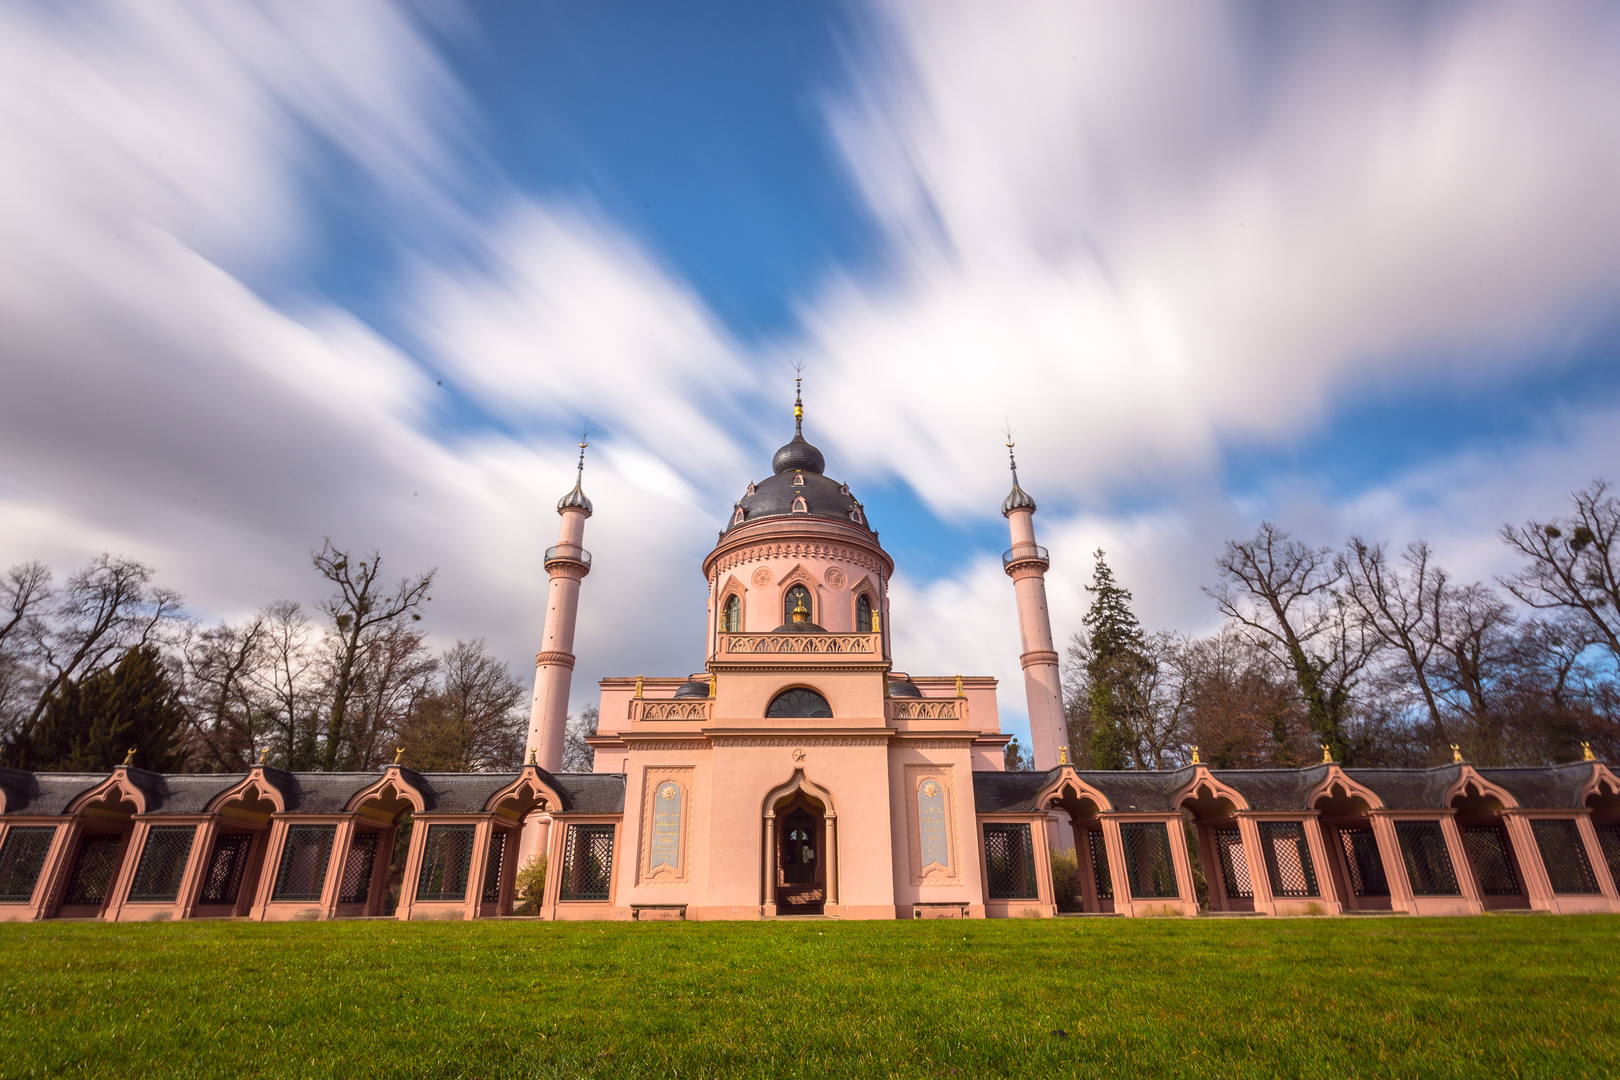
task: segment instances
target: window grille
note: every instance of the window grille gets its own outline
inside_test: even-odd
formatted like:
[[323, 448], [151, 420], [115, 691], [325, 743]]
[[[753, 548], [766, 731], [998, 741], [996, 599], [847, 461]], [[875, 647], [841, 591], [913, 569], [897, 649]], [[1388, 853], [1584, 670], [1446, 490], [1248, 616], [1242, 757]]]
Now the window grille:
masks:
[[0, 850], [0, 903], [28, 903], [31, 899], [55, 832], [55, 826], [18, 826], [10, 829]]
[[773, 699], [767, 710], [766, 718], [829, 718], [833, 716], [830, 706], [822, 695], [811, 690], [800, 688], [793, 688], [783, 692]]
[[200, 900], [201, 904], [236, 904], [253, 836], [247, 834], [218, 835], [214, 843]]
[[1179, 893], [1173, 866], [1167, 827], [1160, 823], [1130, 823], [1121, 825], [1130, 896], [1134, 898], [1177, 898]]
[[1408, 876], [1415, 896], [1445, 895], [1452, 896], [1461, 895], [1454, 869], [1445, 841], [1441, 825], [1438, 821], [1396, 821], [1395, 826]]
[[1106, 847], [1105, 833], [1100, 828], [1087, 831], [1090, 856], [1097, 896], [1099, 900], [1113, 900], [1113, 891]]
[[1303, 822], [1293, 821], [1261, 821], [1259, 827], [1262, 850], [1265, 859], [1271, 891], [1274, 897], [1293, 898], [1316, 897], [1320, 895]]
[[1534, 835], [1555, 894], [1587, 894], [1600, 892], [1595, 876], [1575, 821], [1568, 819], [1536, 819], [1531, 822]]
[[1224, 890], [1228, 898], [1241, 899], [1252, 899], [1253, 891], [1247, 862], [1241, 840], [1240, 830], [1236, 828], [1223, 828], [1211, 830], [1222, 879]]
[[288, 829], [273, 893], [273, 900], [316, 901], [321, 899], [329, 866], [331, 850], [335, 839], [336, 825], [293, 825]]
[[987, 823], [984, 827], [984, 836], [988, 898], [993, 900], [1038, 899], [1031, 826], [1027, 823]]
[[1522, 892], [1514, 870], [1505, 830], [1499, 825], [1462, 828], [1463, 845], [1481, 892], [1489, 896], [1516, 896]]
[[196, 825], [179, 826], [153, 826], [148, 830], [141, 857], [130, 887], [129, 900], [133, 902], [154, 902], [173, 903], [177, 898], [195, 836]]
[[481, 899], [483, 903], [498, 903], [500, 899], [504, 864], [504, 853], [508, 832], [492, 829], [485, 870]]
[[465, 901], [475, 836], [476, 826], [469, 824], [435, 824], [429, 826], [420, 870], [416, 897], [417, 901]]
[[1381, 854], [1374, 831], [1369, 827], [1342, 829], [1338, 831], [1353, 894], [1358, 897], [1375, 896], [1389, 896], [1389, 890]]
[[1598, 826], [1595, 831], [1612, 879], [1618, 888], [1620, 885], [1620, 825]]
[[118, 867], [122, 837], [118, 835], [96, 835], [84, 837], [64, 901], [64, 905], [103, 905], [114, 876]]
[[867, 633], [872, 632], [872, 616], [873, 610], [871, 600], [863, 593], [857, 600], [855, 626], [856, 632]]
[[368, 899], [380, 834], [373, 832], [355, 834], [345, 860], [338, 898], [340, 903], [366, 903]]
[[610, 823], [609, 824], [569, 825], [564, 848], [559, 897], [563, 901], [601, 901], [608, 900], [614, 843], [614, 826]]

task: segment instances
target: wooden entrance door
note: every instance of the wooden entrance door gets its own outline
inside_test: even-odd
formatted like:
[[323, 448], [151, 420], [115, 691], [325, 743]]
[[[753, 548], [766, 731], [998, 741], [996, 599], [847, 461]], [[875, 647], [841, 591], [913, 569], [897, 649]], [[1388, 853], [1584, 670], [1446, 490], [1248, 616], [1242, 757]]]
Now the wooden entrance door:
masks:
[[825, 861], [822, 849], [824, 837], [824, 824], [820, 815], [801, 805], [778, 819], [777, 899], [778, 911], [783, 914], [821, 914], [825, 901]]

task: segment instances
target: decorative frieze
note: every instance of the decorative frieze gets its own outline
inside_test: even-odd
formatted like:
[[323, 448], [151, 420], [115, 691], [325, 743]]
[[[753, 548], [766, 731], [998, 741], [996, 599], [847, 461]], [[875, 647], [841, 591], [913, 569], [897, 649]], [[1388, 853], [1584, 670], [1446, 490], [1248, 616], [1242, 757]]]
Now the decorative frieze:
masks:
[[892, 716], [896, 720], [939, 719], [958, 719], [963, 718], [965, 699], [897, 699], [891, 699]]
[[631, 703], [631, 720], [692, 720], [705, 721], [711, 718], [712, 710], [712, 699], [659, 700], [633, 699]]
[[873, 634], [810, 633], [766, 634], [727, 633], [720, 635], [721, 652], [734, 655], [745, 654], [843, 655], [848, 654], [876, 655], [880, 636]]

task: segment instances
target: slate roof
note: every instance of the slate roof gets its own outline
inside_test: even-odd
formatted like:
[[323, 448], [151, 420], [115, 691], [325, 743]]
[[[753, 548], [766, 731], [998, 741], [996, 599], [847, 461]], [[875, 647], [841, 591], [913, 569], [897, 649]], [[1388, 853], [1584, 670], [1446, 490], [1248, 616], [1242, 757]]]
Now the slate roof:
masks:
[[751, 485], [750, 490], [736, 504], [743, 511], [743, 521], [737, 522], [734, 511], [720, 534], [764, 518], [792, 515], [792, 506], [796, 497], [803, 496], [807, 510], [801, 516], [837, 519], [873, 531], [862, 510], [856, 517], [851, 515], [861, 507], [846, 485], [824, 476], [825, 461], [822, 453], [797, 432], [792, 440], [778, 450], [773, 458], [773, 475]]
[[1306, 804], [1306, 794], [1325, 777], [1329, 766], [1319, 765], [1297, 770], [1212, 770], [1212, 774], [1238, 791], [1254, 811], [1289, 811], [1310, 809]]
[[1574, 762], [1555, 766], [1503, 768], [1481, 768], [1477, 770], [1482, 776], [1506, 789], [1518, 802], [1521, 807], [1529, 809], [1573, 809], [1583, 807], [1580, 790], [1592, 777], [1591, 762]]
[[1443, 793], [1460, 776], [1460, 767], [1457, 763], [1429, 769], [1391, 769], [1349, 768], [1344, 770], [1346, 775], [1369, 788], [1378, 795], [1386, 808], [1399, 810], [1444, 809]]
[[[288, 812], [311, 814], [341, 813], [355, 795], [376, 783], [386, 772], [296, 773], [265, 767], [263, 777], [282, 793]], [[163, 774], [132, 768], [125, 771], [128, 779], [146, 795], [148, 813], [163, 815], [201, 814], [218, 795], [246, 779], [249, 773], [192, 774]], [[0, 767], [0, 787], [6, 791], [6, 814], [59, 815], [81, 794], [106, 781], [112, 773], [34, 773]], [[423, 793], [426, 813], [482, 813], [490, 797], [519, 778], [519, 772], [465, 773], [420, 773], [401, 767], [402, 778]], [[625, 774], [549, 774], [540, 769], [541, 777], [556, 789], [564, 801], [563, 813], [622, 813], [626, 786]]]

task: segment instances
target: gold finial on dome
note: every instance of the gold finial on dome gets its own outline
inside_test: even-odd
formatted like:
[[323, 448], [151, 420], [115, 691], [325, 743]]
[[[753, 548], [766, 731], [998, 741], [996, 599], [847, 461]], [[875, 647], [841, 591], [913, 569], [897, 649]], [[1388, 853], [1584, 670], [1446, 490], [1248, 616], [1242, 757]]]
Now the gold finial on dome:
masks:
[[802, 375], [803, 365], [802, 361], [795, 365], [796, 376], [795, 381], [795, 390], [796, 388], [794, 411], [796, 436], [802, 436], [802, 421], [804, 413], [802, 402]]
[[804, 605], [802, 599], [796, 601], [796, 605], [790, 614], [793, 623], [797, 624], [806, 623], [809, 612]]

